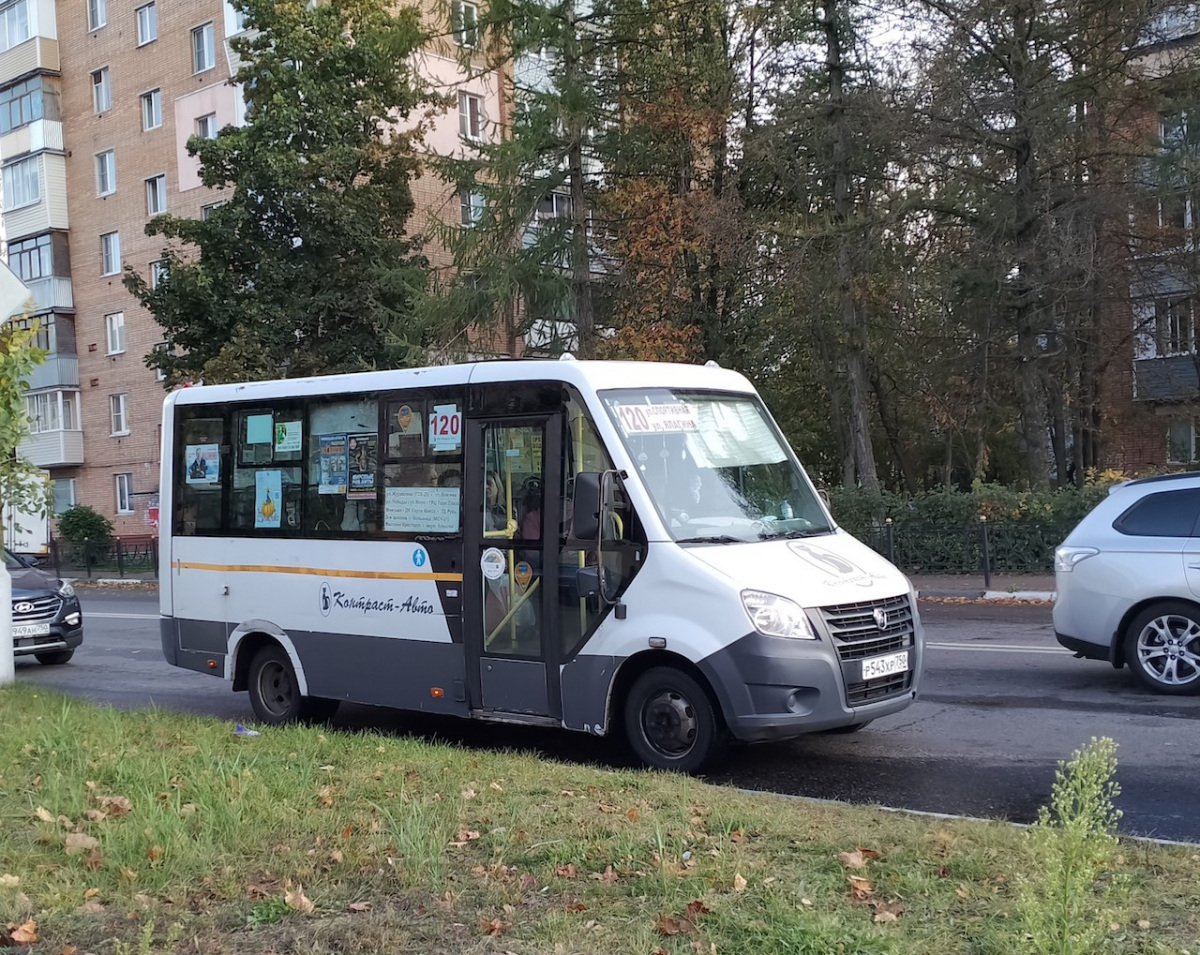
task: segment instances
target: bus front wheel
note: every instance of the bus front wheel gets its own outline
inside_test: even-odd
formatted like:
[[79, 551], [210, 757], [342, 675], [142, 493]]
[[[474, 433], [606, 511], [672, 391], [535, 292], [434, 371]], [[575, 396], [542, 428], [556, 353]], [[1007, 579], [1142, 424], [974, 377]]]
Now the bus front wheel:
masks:
[[338, 701], [302, 696], [294, 669], [286, 652], [276, 644], [260, 649], [251, 662], [248, 684], [251, 705], [258, 719], [266, 724], [277, 725], [301, 721], [316, 722], [331, 718], [338, 707]]
[[624, 720], [626, 735], [635, 754], [647, 767], [689, 773], [697, 771], [717, 754], [723, 742], [724, 732], [707, 692], [694, 678], [674, 667], [660, 666], [648, 670], [636, 679], [625, 701]]

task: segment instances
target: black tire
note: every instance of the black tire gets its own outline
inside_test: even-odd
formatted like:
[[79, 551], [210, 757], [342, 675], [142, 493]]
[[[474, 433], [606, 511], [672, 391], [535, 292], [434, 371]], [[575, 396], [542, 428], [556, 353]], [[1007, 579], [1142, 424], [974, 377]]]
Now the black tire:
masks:
[[1183, 601], [1168, 600], [1149, 606], [1132, 619], [1125, 633], [1125, 659], [1136, 678], [1153, 692], [1169, 695], [1192, 695], [1200, 693], [1200, 608]]
[[73, 657], [74, 653], [74, 649], [66, 649], [68, 650], [53, 651], [34, 654], [40, 664], [49, 666], [54, 665], [62, 665], [68, 663]]
[[643, 764], [651, 768], [687, 773], [694, 773], [715, 758], [725, 743], [725, 730], [707, 692], [694, 678], [674, 667], [660, 666], [649, 669], [635, 680], [626, 698], [623, 711], [626, 736], [634, 753]]
[[827, 734], [852, 734], [860, 731], [872, 724], [873, 720], [867, 720], [867, 721], [855, 724], [837, 727], [822, 731]]

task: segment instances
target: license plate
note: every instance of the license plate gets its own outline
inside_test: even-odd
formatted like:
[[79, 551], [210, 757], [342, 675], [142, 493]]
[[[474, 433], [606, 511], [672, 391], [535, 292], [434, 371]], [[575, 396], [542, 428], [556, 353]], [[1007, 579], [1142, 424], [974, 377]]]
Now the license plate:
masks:
[[909, 655], [907, 651], [890, 654], [862, 660], [862, 680], [868, 680], [904, 672], [909, 669]]
[[50, 634], [50, 623], [41, 623], [39, 624], [19, 624], [13, 625], [12, 632], [14, 638], [45, 636]]

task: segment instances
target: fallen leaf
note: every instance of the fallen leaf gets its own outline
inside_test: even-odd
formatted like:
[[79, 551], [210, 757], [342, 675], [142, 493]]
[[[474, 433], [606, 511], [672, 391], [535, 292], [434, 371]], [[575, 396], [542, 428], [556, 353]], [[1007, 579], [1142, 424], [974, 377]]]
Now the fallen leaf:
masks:
[[628, 819], [632, 822], [636, 822], [639, 817], [639, 813], [637, 807], [631, 807], [626, 814]]
[[180, 808], [179, 813], [181, 817], [186, 817], [195, 813], [198, 807], [193, 803], [184, 803]]
[[90, 821], [97, 822], [102, 821], [107, 818], [107, 813], [101, 810], [95, 809], [87, 809], [84, 816]]
[[685, 919], [679, 919], [673, 916], [666, 914], [661, 914], [654, 924], [654, 928], [662, 934], [669, 936], [673, 936], [691, 931], [693, 927], [691, 922]]
[[90, 888], [85, 891], [84, 896], [84, 901], [89, 900], [96, 897], [100, 894], [100, 890], [96, 888]]
[[694, 919], [696, 916], [710, 913], [710, 909], [697, 899], [689, 902], [686, 908], [686, 914], [689, 919]]
[[99, 914], [105, 911], [104, 905], [96, 901], [89, 901], [78, 907], [76, 911], [81, 914]]
[[619, 807], [607, 804], [601, 803], [597, 806], [602, 813], [610, 814], [619, 812]]
[[511, 923], [505, 922], [497, 918], [490, 920], [481, 919], [480, 923], [481, 929], [484, 933], [490, 936], [498, 936], [504, 933], [507, 929], [511, 927]]
[[747, 886], [747, 880], [739, 873], [735, 873], [734, 882], [734, 890], [738, 893], [744, 892]]
[[874, 922], [879, 923], [896, 921], [900, 914], [904, 913], [905, 907], [902, 903], [890, 903], [881, 901], [875, 904], [875, 909]]
[[102, 796], [99, 800], [102, 807], [107, 810], [110, 815], [114, 816], [120, 816], [131, 812], [131, 803], [128, 798], [121, 796]]
[[0, 888], [14, 888], [18, 886], [20, 881], [18, 876], [8, 874], [0, 875]]
[[103, 855], [97, 851], [92, 851], [84, 862], [84, 865], [88, 868], [93, 870], [101, 868], [104, 863]]
[[331, 862], [340, 864], [344, 859], [344, 854], [339, 850], [332, 850], [329, 856]]
[[836, 857], [845, 865], [850, 868], [857, 869], [865, 868], [867, 863], [862, 850], [856, 850], [852, 852], [841, 852]]
[[93, 837], [87, 835], [83, 833], [69, 833], [64, 839], [67, 855], [77, 855], [97, 849], [99, 845], [99, 841]]
[[581, 912], [586, 910], [586, 906], [581, 903], [570, 903], [565, 906], [565, 910], [571, 912]]
[[154, 845], [147, 852], [147, 856], [152, 865], [156, 865], [161, 861], [164, 851], [160, 846]]
[[469, 800], [475, 798], [476, 794], [475, 790], [471, 788], [466, 788], [461, 793], [461, 797], [465, 800]]
[[494, 791], [498, 792], [502, 792], [504, 791], [501, 785], [497, 782], [493, 782], [489, 784], [489, 788]]
[[62, 950], [61, 955], [74, 955], [77, 951], [77, 947], [72, 945], [66, 945]]
[[46, 809], [39, 805], [34, 811], [36, 816], [43, 821], [48, 822], [53, 822], [55, 817]]
[[618, 876], [615, 872], [611, 864], [609, 864], [603, 873], [593, 873], [591, 878], [610, 884], [614, 883], [618, 881]]
[[341, 832], [341, 839], [348, 839], [352, 837], [354, 831], [352, 825], [346, 825]]
[[865, 878], [854, 876], [850, 876], [848, 880], [851, 892], [851, 897], [857, 901], [862, 901], [870, 898], [873, 893], [873, 882]]
[[63, 814], [61, 814], [57, 817], [57, 821], [63, 825], [66, 829], [70, 830], [75, 828], [75, 823], [70, 818]]
[[25, 922], [12, 930], [9, 936], [12, 943], [19, 945], [28, 945], [36, 943], [39, 939], [37, 928], [38, 924], [35, 919], [30, 918]]
[[128, 867], [122, 867], [121, 874], [123, 878], [129, 881], [136, 881], [137, 877], [136, 871]]
[[531, 891], [537, 887], [537, 879], [530, 873], [522, 873], [519, 880], [522, 887], [525, 891]]
[[571, 797], [575, 797], [575, 791], [565, 789], [560, 791], [560, 795]]
[[1145, 919], [1141, 919], [1136, 923], [1139, 928], [1144, 930], [1151, 928], [1151, 923]]
[[577, 877], [577, 871], [576, 867], [572, 862], [570, 864], [558, 866], [555, 874], [561, 877], [573, 879]]
[[368, 902], [353, 902], [348, 905], [348, 910], [352, 912], [358, 913], [370, 911], [372, 903]]
[[744, 833], [742, 829], [738, 829], [730, 834], [730, 839], [732, 842], [739, 843], [743, 841], [745, 837]]
[[285, 894], [285, 903], [288, 908], [303, 914], [310, 914], [314, 911], [315, 907], [311, 900], [304, 895], [302, 885], [298, 885], [293, 889], [289, 882]]

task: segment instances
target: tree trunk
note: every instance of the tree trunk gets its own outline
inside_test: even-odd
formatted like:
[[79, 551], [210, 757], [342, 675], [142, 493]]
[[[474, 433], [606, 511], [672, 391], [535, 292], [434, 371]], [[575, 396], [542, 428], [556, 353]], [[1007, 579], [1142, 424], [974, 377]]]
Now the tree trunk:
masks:
[[879, 484], [869, 429], [870, 396], [866, 366], [865, 325], [853, 289], [855, 274], [852, 246], [855, 240], [849, 229], [853, 204], [850, 195], [850, 170], [844, 84], [844, 64], [839, 31], [840, 12], [837, 0], [823, 0], [823, 24], [826, 42], [826, 64], [828, 72], [829, 117], [834, 130], [833, 157], [834, 197], [834, 220], [838, 285], [842, 319], [845, 331], [845, 360], [849, 405], [849, 443], [853, 457], [856, 482], [867, 490], [877, 491]]
[[[579, 358], [592, 357], [595, 341], [595, 319], [592, 295], [591, 260], [588, 233], [588, 214], [583, 151], [586, 122], [586, 117], [570, 112], [566, 118], [568, 127], [567, 174], [570, 193], [572, 226], [570, 252], [572, 314], [575, 322]], [[567, 30], [567, 36], [563, 52], [567, 88], [572, 90], [581, 79], [582, 69], [579, 36], [580, 26], [572, 14]]]

